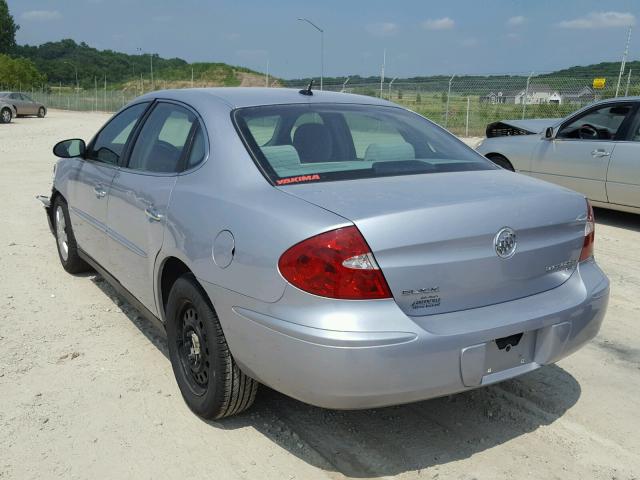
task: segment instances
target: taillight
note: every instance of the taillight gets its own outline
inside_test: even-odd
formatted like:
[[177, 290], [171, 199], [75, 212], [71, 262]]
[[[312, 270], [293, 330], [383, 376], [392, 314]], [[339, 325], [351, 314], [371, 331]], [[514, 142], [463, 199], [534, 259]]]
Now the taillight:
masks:
[[355, 226], [349, 226], [320, 234], [303, 241], [288, 249], [281, 257], [278, 264], [281, 274], [293, 285], [307, 292], [324, 297], [359, 300], [388, 298], [392, 296], [386, 281], [375, 260], [364, 238]]
[[588, 210], [586, 223], [585, 226], [585, 233], [583, 246], [580, 257], [579, 261], [581, 262], [589, 259], [593, 257], [594, 252], [595, 230], [595, 222], [593, 209], [589, 201], [587, 199], [587, 210]]

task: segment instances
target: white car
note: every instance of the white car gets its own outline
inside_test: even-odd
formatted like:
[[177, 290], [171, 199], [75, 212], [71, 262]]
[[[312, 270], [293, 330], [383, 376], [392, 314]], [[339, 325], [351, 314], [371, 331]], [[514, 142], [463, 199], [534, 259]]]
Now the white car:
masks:
[[506, 120], [489, 124], [487, 128], [487, 138], [477, 147], [477, 151], [502, 167], [552, 182], [582, 193], [589, 198], [594, 206], [636, 213], [640, 213], [640, 97], [605, 100], [592, 104], [563, 119]]

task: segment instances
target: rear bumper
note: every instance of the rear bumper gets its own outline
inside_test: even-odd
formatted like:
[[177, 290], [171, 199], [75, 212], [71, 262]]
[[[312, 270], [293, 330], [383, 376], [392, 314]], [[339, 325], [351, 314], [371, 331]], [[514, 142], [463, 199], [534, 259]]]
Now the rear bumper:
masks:
[[[271, 304], [259, 303], [203, 283], [214, 301], [232, 353], [239, 364], [249, 375], [279, 391], [310, 404], [333, 409], [369, 408], [404, 403], [441, 396], [508, 379], [557, 361], [580, 348], [597, 334], [606, 312], [609, 294], [609, 280], [594, 262], [585, 262], [579, 266], [568, 281], [553, 290], [510, 302], [460, 312], [409, 318], [391, 301], [363, 302], [342, 302], [316, 298], [289, 288], [278, 302]], [[528, 347], [510, 360], [498, 353], [494, 339], [524, 332]], [[341, 331], [336, 325], [345, 325]], [[301, 304], [305, 297], [308, 305]]]

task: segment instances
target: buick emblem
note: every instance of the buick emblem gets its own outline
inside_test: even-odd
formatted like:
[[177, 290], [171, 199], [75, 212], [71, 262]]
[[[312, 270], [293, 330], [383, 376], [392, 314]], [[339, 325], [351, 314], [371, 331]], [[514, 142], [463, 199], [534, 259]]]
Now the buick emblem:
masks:
[[515, 254], [517, 245], [516, 234], [513, 229], [506, 227], [499, 231], [496, 235], [494, 239], [494, 245], [496, 253], [499, 257], [504, 258], [510, 258]]

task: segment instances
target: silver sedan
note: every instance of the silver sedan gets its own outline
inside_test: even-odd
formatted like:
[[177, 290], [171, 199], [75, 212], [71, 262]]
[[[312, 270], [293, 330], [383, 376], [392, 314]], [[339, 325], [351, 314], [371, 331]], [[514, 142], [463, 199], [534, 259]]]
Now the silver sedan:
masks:
[[0, 101], [11, 104], [13, 106], [17, 116], [37, 116], [41, 118], [44, 118], [47, 112], [45, 105], [32, 99], [30, 96], [19, 92], [0, 92]]
[[595, 206], [636, 213], [640, 212], [640, 98], [633, 97], [600, 101], [584, 108], [564, 119], [507, 120], [490, 124], [487, 128], [487, 138], [476, 149], [500, 166], [570, 188], [587, 196]]
[[425, 118], [389, 102], [362, 96], [306, 90], [230, 88], [154, 92], [139, 98], [115, 115], [86, 146], [83, 140], [64, 140], [53, 149], [58, 160], [51, 195], [43, 198], [62, 266], [72, 274], [94, 267], [145, 315], [166, 329], [171, 362], [182, 395], [193, 412], [210, 419], [232, 415], [251, 406], [259, 382], [310, 404], [339, 409], [368, 408], [416, 401], [488, 385], [529, 372], [573, 353], [596, 335], [606, 312], [610, 283], [593, 259], [594, 222], [592, 209], [583, 195], [550, 184], [504, 171]]

